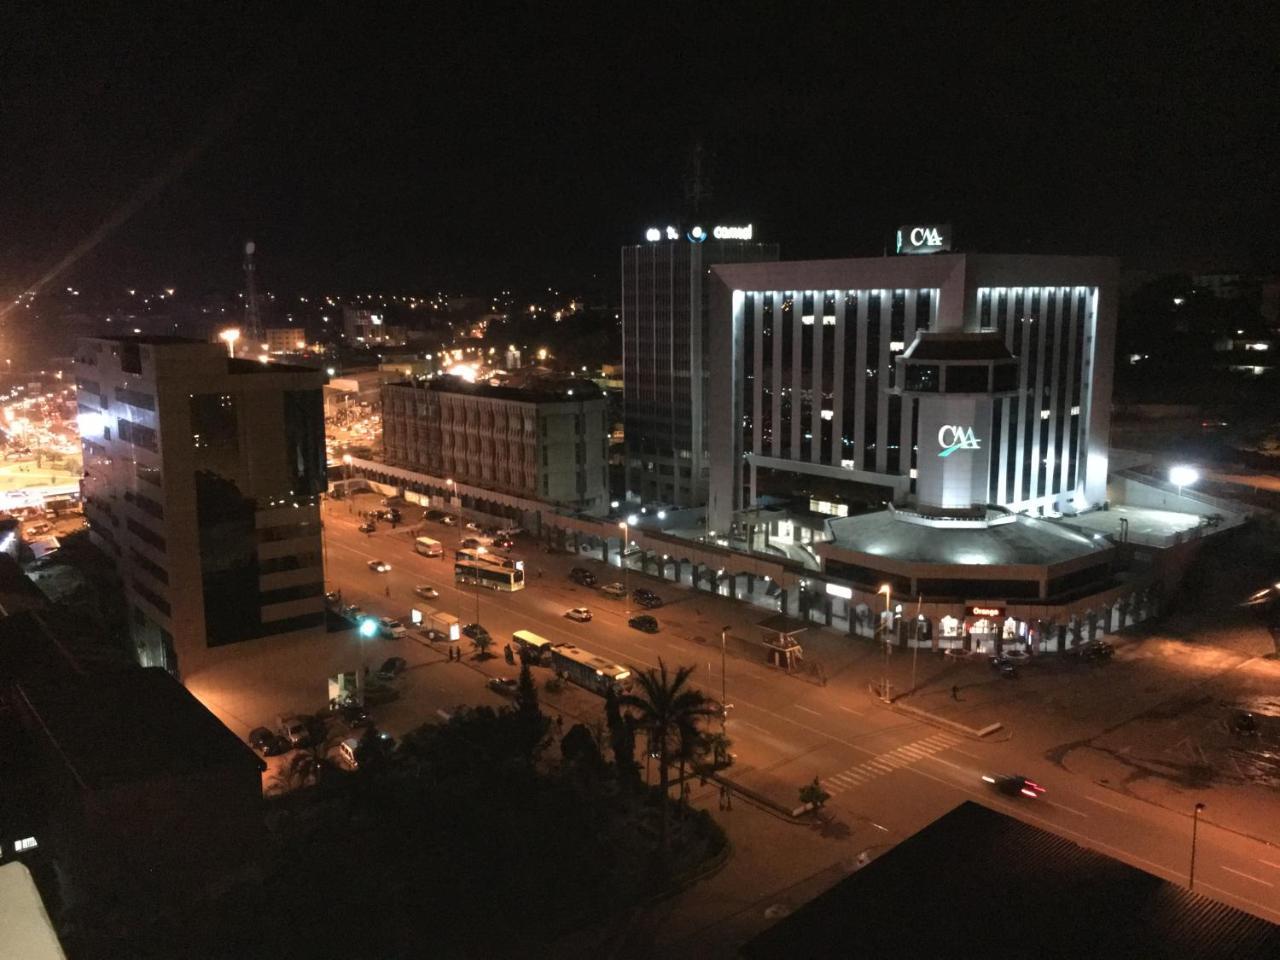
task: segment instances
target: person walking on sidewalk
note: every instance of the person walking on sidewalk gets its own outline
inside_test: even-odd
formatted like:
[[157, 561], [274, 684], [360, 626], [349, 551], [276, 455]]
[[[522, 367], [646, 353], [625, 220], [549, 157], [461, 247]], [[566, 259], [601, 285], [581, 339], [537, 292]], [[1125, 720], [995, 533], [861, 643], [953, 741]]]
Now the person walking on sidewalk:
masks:
[[958, 695], [960, 689], [958, 685], [953, 685], [952, 690], [952, 696], [954, 701], [959, 701], [959, 697]]

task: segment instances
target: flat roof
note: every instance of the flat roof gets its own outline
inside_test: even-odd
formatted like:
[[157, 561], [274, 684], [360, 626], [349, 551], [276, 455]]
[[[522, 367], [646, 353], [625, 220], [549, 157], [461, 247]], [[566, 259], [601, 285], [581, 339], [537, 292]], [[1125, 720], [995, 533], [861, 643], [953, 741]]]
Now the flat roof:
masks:
[[921, 331], [901, 356], [906, 359], [950, 361], [977, 360], [1015, 360], [998, 333], [937, 332]]
[[829, 520], [827, 525], [834, 539], [828, 544], [818, 544], [818, 553], [826, 553], [830, 548], [903, 562], [944, 565], [1049, 566], [1094, 555], [1099, 557], [1111, 551], [1112, 545], [1098, 534], [1096, 538], [1054, 521], [1017, 515], [1009, 521], [982, 526], [914, 524], [890, 510]]
[[529, 403], [574, 402], [585, 399], [603, 398], [607, 395], [593, 380], [571, 379], [559, 381], [553, 385], [545, 384], [534, 387], [495, 386], [487, 383], [473, 383], [452, 375], [436, 376], [424, 382], [405, 380], [388, 384], [388, 386], [401, 386], [434, 391]]
[[87, 676], [66, 675], [51, 683], [39, 679], [19, 683], [27, 705], [38, 716], [39, 724], [76, 780], [87, 790], [193, 772], [229, 764], [263, 765], [256, 755], [184, 687], [162, 668], [153, 667], [128, 669]]
[[212, 346], [218, 346], [209, 341], [174, 335], [150, 334], [132, 334], [128, 335], [114, 335], [92, 336], [83, 339], [123, 343], [134, 343], [146, 345], [185, 345], [204, 344]]
[[746, 943], [740, 954], [749, 959], [854, 957], [950, 958], [1105, 957], [1234, 960], [1280, 956], [1280, 927], [1004, 814], [968, 800]]

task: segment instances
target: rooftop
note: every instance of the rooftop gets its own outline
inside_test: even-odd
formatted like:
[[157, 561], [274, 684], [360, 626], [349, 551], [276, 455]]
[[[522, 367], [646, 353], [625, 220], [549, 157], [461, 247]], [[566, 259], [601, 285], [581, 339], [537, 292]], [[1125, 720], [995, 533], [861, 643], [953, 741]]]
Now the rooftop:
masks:
[[536, 388], [524, 388], [505, 386], [495, 386], [488, 383], [473, 383], [456, 376], [445, 375], [435, 377], [426, 381], [402, 381], [391, 386], [408, 386], [435, 391], [465, 394], [473, 396], [529, 403], [547, 403], [570, 402], [604, 397], [605, 393], [593, 381], [582, 379], [563, 379], [552, 384], [544, 382]]
[[965, 802], [753, 939], [740, 952], [750, 960], [799, 957], [892, 957], [965, 958], [1080, 957], [1189, 958], [1221, 960], [1280, 956], [1280, 927], [978, 804]]
[[109, 335], [90, 337], [85, 339], [122, 343], [134, 343], [148, 345], [184, 345], [209, 344], [209, 341], [173, 335], [145, 334], [131, 334], [127, 335]]
[[903, 359], [948, 361], [1009, 360], [1014, 359], [998, 333], [933, 332], [921, 331], [902, 355]]
[[999, 522], [984, 524], [938, 521], [914, 522], [889, 510], [829, 520], [828, 526], [833, 538], [831, 543], [818, 545], [819, 553], [827, 553], [832, 549], [870, 555], [898, 561], [943, 565], [1053, 565], [1096, 554], [1100, 559], [1112, 549], [1111, 543], [1098, 534], [1096, 539], [1052, 520], [1036, 519], [1021, 515], [1012, 515]]
[[85, 677], [67, 675], [54, 682], [19, 682], [23, 697], [76, 780], [87, 790], [108, 789], [117, 784], [164, 778], [232, 764], [261, 764], [255, 754], [175, 679], [161, 668], [141, 668]]

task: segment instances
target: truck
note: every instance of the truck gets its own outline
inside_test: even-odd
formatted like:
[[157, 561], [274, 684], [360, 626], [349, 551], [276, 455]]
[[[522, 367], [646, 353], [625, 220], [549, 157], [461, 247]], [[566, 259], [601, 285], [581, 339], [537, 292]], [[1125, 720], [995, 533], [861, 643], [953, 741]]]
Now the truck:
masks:
[[411, 608], [411, 622], [426, 637], [432, 641], [456, 642], [461, 636], [460, 622], [457, 616], [425, 606]]

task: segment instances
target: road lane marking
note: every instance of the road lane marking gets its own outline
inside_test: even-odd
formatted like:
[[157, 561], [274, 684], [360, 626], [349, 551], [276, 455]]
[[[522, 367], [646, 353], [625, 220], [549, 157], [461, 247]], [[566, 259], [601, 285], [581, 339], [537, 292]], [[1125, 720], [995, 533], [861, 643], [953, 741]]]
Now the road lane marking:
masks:
[[1254, 876], [1226, 865], [1222, 865], [1220, 869], [1269, 887], [1274, 887], [1273, 883]]
[[821, 718], [822, 714], [818, 712], [806, 707], [799, 704], [793, 704], [794, 708]]
[[1072, 813], [1083, 818], [1088, 818], [1087, 814], [1081, 811], [1077, 810], [1059, 802], [1046, 799], [1044, 802], [1051, 806], [1057, 807]]
[[756, 731], [767, 736], [770, 735], [770, 731], [748, 721], [739, 719], [735, 721], [737, 726], [745, 727]]
[[960, 748], [956, 746], [952, 746], [947, 749], [979, 762], [983, 762], [983, 758]]
[[1120, 807], [1090, 795], [1082, 795], [1085, 799], [1097, 804], [1122, 813], [1127, 813], [1127, 811]]
[[1266, 860], [1259, 858], [1257, 858], [1259, 862], [1265, 865], [1276, 869], [1280, 869], [1280, 863], [1276, 863]]
[[839, 709], [859, 717], [865, 716], [864, 713], [843, 705], [838, 705]]

